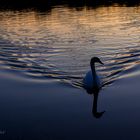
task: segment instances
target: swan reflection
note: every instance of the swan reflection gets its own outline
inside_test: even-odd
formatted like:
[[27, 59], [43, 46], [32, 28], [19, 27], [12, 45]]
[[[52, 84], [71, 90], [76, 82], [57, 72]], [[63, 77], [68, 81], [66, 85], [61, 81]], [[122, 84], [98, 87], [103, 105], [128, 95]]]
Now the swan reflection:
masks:
[[101, 118], [102, 116], [105, 112], [105, 111], [98, 112], [98, 98], [100, 89], [98, 88], [94, 88], [96, 89], [90, 90], [86, 89], [87, 93], [93, 95], [93, 100], [92, 113], [95, 118]]

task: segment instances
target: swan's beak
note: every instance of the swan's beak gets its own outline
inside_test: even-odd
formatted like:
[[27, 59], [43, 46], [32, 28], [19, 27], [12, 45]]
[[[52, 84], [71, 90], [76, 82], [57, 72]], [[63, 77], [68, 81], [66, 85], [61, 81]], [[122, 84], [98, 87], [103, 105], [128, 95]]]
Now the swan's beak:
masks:
[[104, 65], [104, 63], [100, 61], [99, 62], [100, 64]]

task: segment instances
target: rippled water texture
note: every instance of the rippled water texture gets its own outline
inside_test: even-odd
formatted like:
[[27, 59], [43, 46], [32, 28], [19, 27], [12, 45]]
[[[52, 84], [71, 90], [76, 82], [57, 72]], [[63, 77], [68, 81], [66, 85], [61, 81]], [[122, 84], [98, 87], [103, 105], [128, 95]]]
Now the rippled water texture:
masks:
[[15, 71], [20, 74], [26, 79], [32, 78], [44, 80], [48, 78], [52, 78], [80, 87], [82, 86], [82, 79], [87, 70], [90, 69], [89, 64], [91, 57], [98, 56], [104, 62], [105, 66], [97, 66], [98, 71], [102, 77], [104, 84], [110, 83], [126, 74], [129, 75], [129, 71], [133, 72], [133, 70], [140, 62], [140, 13], [140, 7], [103, 7], [95, 9], [82, 8], [81, 10], [72, 9], [65, 7], [56, 7], [58, 8], [53, 8], [51, 12], [40, 12], [32, 10], [20, 11], [12, 11], [8, 10], [0, 12], [0, 61], [1, 69], [7, 69], [11, 71]]

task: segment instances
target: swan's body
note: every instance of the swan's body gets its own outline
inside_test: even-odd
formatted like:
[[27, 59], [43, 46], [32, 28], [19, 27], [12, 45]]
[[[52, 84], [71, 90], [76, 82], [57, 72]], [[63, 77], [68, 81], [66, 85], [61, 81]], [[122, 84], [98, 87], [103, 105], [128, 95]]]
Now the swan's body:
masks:
[[[101, 87], [101, 82], [99, 76], [96, 74], [92, 74], [92, 71], [88, 71], [86, 74], [86, 75], [84, 79], [84, 86], [89, 89], [91, 89], [95, 87]], [[94, 76], [94, 77], [93, 78], [93, 76]]]
[[97, 89], [101, 88], [102, 84], [101, 86], [101, 82], [100, 79], [96, 72], [95, 67], [95, 63], [97, 62], [103, 64], [100, 60], [99, 58], [95, 57], [93, 57], [90, 62], [91, 70], [92, 71], [87, 72], [86, 76], [85, 77], [83, 83], [84, 81], [84, 86], [85, 88], [91, 90], [96, 89], [99, 88]]

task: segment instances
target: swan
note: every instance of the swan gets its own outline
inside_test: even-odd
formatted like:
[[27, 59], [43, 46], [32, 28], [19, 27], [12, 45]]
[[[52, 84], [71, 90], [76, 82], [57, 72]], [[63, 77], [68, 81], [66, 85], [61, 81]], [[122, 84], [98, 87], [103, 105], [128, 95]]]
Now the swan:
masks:
[[103, 64], [99, 58], [97, 57], [92, 57], [90, 62], [91, 70], [88, 72], [86, 74], [84, 78], [84, 82], [83, 80], [84, 84], [84, 86], [87, 90], [91, 90], [91, 91], [95, 89], [96, 91], [96, 89], [100, 89], [102, 85], [101, 84], [100, 78], [99, 77], [96, 72], [95, 65], [95, 63], [98, 63]]

